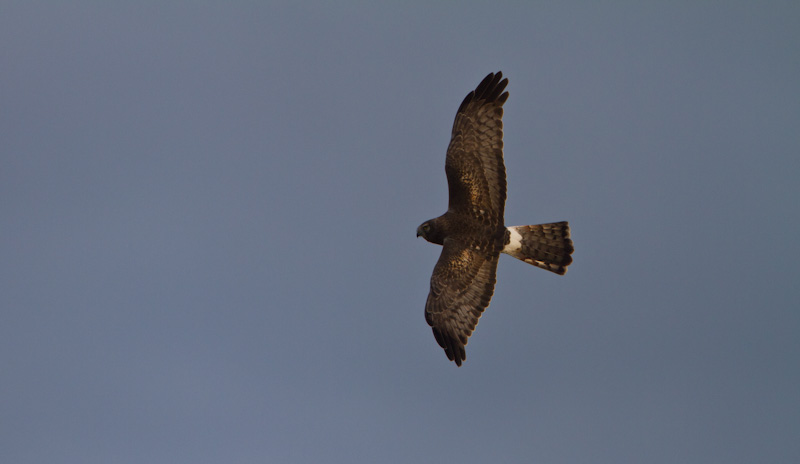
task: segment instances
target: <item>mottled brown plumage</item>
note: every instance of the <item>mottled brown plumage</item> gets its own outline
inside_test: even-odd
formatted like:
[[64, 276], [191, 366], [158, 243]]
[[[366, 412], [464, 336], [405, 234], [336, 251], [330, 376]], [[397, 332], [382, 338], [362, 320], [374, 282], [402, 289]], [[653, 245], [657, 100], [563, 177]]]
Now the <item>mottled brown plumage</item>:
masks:
[[504, 227], [504, 209], [506, 197], [506, 175], [503, 157], [502, 107], [509, 95], [504, 91], [508, 82], [500, 72], [490, 74], [463, 100], [457, 112], [447, 153], [445, 167], [449, 190], [449, 206], [446, 213], [419, 226], [416, 233], [427, 241], [444, 246], [431, 278], [431, 286], [425, 309], [426, 321], [431, 327], [436, 340], [449, 358], [459, 366], [466, 359], [465, 346], [482, 313], [489, 304], [494, 291], [497, 263], [501, 252], [555, 273], [564, 274], [572, 259], [573, 248], [567, 222], [540, 225]]

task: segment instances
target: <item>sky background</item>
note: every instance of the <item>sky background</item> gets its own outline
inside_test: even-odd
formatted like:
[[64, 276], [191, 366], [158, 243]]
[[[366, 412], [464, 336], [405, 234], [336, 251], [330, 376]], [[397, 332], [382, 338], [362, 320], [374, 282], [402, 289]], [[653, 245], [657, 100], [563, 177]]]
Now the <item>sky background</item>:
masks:
[[[0, 7], [0, 461], [7, 463], [416, 463], [420, 462], [651, 463], [800, 463], [800, 181], [800, 7], [797, 2], [323, 2], [64, 2], [4, 1]], [[508, 226], [570, 220], [576, 252], [567, 276], [551, 274], [506, 256], [500, 259], [495, 296], [468, 345], [465, 366], [456, 369], [436, 343], [422, 315], [431, 272], [441, 249], [414, 236], [417, 225], [444, 212], [447, 202], [444, 156], [456, 107], [487, 73], [501, 70], [510, 80], [505, 116]]]

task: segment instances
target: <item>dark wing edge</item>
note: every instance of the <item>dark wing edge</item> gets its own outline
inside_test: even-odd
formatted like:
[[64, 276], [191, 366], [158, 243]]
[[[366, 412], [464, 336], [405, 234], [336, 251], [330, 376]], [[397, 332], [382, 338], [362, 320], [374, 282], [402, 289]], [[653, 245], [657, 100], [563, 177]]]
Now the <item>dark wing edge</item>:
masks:
[[427, 323], [431, 326], [436, 341], [445, 351], [447, 358], [460, 366], [466, 358], [465, 346], [474, 330], [484, 310], [488, 307], [493, 294], [496, 281], [496, 271], [499, 254], [488, 255], [482, 254], [458, 242], [448, 239], [444, 243], [442, 253], [434, 269], [431, 279], [431, 289], [426, 303], [425, 314]]

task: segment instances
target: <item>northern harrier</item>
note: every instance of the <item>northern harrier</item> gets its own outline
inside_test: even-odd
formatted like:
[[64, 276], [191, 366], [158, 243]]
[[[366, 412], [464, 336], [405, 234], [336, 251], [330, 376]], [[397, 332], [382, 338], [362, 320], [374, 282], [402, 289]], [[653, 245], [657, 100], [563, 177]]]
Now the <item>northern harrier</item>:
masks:
[[446, 157], [445, 168], [449, 190], [449, 207], [444, 215], [425, 222], [417, 228], [417, 235], [432, 243], [443, 245], [442, 253], [433, 271], [430, 290], [425, 309], [426, 321], [431, 327], [436, 340], [450, 360], [460, 366], [466, 358], [465, 347], [482, 313], [488, 306], [494, 291], [497, 263], [501, 252], [543, 269], [563, 275], [572, 261], [573, 246], [567, 222], [505, 227], [504, 222], [504, 208], [506, 197], [506, 175], [503, 157], [502, 107], [510, 94], [504, 91], [508, 82], [500, 72], [489, 74], [462, 102], [457, 112]]

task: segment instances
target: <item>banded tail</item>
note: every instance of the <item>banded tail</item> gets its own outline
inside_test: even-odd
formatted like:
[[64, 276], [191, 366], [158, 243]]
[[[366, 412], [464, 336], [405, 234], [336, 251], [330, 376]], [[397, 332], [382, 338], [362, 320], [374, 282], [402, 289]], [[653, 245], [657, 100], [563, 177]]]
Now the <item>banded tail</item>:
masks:
[[507, 254], [525, 262], [546, 270], [562, 275], [566, 273], [568, 265], [572, 263], [573, 244], [570, 235], [568, 222], [558, 222], [549, 224], [514, 226], [507, 227], [509, 234], [508, 241], [502, 251]]

